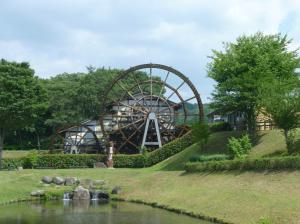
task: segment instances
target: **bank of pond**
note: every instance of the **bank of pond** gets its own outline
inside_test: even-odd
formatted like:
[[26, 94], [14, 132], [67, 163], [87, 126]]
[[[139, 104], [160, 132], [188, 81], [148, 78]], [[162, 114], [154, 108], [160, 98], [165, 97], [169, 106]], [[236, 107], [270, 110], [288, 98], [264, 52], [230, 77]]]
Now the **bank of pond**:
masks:
[[0, 206], [0, 224], [15, 224], [19, 223], [26, 224], [37, 224], [41, 223], [46, 224], [72, 224], [87, 223], [91, 224], [95, 223], [112, 224], [123, 224], [127, 223], [134, 224], [171, 224], [175, 223], [194, 224], [211, 224], [211, 222], [204, 221], [199, 219], [149, 206], [140, 204], [126, 202], [112, 201], [108, 203], [99, 201], [81, 200], [56, 200], [52, 201], [19, 202]]

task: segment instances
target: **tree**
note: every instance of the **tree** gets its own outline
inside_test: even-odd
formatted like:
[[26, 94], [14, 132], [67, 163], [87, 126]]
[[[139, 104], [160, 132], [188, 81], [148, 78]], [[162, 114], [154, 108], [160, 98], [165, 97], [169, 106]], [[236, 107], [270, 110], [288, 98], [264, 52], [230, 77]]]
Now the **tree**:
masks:
[[262, 104], [265, 109], [266, 114], [271, 115], [272, 119], [278, 128], [282, 129], [284, 134], [285, 139], [288, 151], [291, 155], [294, 151], [294, 140], [295, 142], [294, 130], [299, 127], [300, 121], [300, 101], [299, 82], [294, 83], [290, 83], [285, 81], [273, 81], [266, 84], [265, 88], [263, 90], [263, 102]]
[[260, 92], [263, 84], [272, 80], [282, 79], [294, 81], [299, 79], [293, 70], [300, 64], [300, 60], [297, 51], [289, 51], [288, 48], [291, 41], [286, 37], [279, 34], [273, 35], [265, 35], [259, 32], [251, 36], [242, 36], [238, 38], [235, 43], [228, 43], [224, 44], [224, 51], [219, 51], [213, 50], [212, 60], [208, 65], [208, 76], [214, 79], [217, 83], [213, 96], [213, 107], [225, 113], [239, 111], [244, 113], [250, 135], [255, 133], [256, 118], [261, 108], [261, 97]]
[[87, 119], [93, 119], [98, 118], [101, 107], [101, 98], [100, 93], [104, 91], [109, 82], [118, 74], [119, 70], [98, 69], [90, 68], [88, 73], [70, 73], [72, 74], [64, 73], [48, 79], [42, 80], [44, 86], [49, 96], [49, 112], [50, 116], [45, 121], [47, 125], [54, 128], [68, 123], [77, 123]]
[[[57, 127], [69, 123], [78, 123], [88, 119], [98, 119], [103, 106], [101, 103], [104, 95], [106, 95], [108, 91], [108, 87], [116, 77], [122, 70], [115, 69], [95, 68], [91, 66], [87, 66], [88, 73], [71, 73], [73, 74], [64, 73], [48, 79], [42, 80], [44, 86], [49, 96], [49, 113], [51, 116], [46, 120], [46, 124], [52, 127]], [[113, 100], [125, 91], [119, 86], [117, 85], [110, 91], [109, 100]], [[125, 78], [122, 82], [124, 88], [129, 89], [136, 83], [132, 75]], [[140, 72], [135, 74], [135, 78], [141, 82], [149, 79], [144, 72]], [[160, 91], [161, 87], [155, 86], [152, 88], [154, 93]], [[153, 77], [153, 79], [158, 79], [157, 77]], [[147, 91], [146, 86], [144, 91]]]
[[34, 75], [34, 71], [30, 68], [29, 64], [24, 62], [21, 63], [11, 62], [1, 59], [0, 64], [0, 170], [2, 167], [2, 156], [5, 134], [10, 130], [14, 130], [22, 128], [33, 123], [34, 120], [44, 111], [47, 106], [45, 99], [45, 93], [38, 80]]

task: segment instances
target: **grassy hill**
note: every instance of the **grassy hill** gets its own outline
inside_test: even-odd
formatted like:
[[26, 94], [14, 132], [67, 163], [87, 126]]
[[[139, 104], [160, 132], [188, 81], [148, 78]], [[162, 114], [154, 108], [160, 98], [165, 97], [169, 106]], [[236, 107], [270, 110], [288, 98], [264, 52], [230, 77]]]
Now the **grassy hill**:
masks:
[[[173, 156], [162, 162], [157, 164], [150, 168], [156, 170], [182, 170], [185, 163], [189, 161], [190, 158], [199, 155], [224, 154], [228, 154], [227, 146], [228, 138], [233, 137], [231, 136], [238, 137], [243, 134], [240, 132], [227, 132], [217, 132], [212, 134], [209, 139], [207, 144], [202, 147], [198, 144], [195, 144], [187, 148], [181, 152]], [[287, 151], [284, 138], [280, 130], [273, 130], [271, 131], [263, 131], [259, 132], [258, 142], [255, 144], [249, 154], [249, 158], [272, 156], [286, 155]], [[296, 144], [300, 152], [300, 128], [296, 134]]]

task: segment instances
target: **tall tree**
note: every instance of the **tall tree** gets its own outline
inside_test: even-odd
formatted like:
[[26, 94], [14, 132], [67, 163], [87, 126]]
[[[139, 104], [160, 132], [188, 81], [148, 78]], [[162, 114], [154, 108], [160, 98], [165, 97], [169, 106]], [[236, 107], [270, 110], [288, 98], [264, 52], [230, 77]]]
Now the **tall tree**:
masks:
[[278, 128], [282, 130], [284, 135], [287, 147], [288, 153], [291, 154], [295, 151], [294, 144], [295, 138], [294, 131], [300, 124], [300, 87], [299, 83], [300, 81], [291, 83], [287, 81], [282, 80], [278, 81], [271, 81], [265, 84], [264, 89], [262, 89], [262, 94], [263, 98], [262, 105], [265, 110], [266, 114], [270, 115], [273, 121]]
[[288, 48], [291, 41], [285, 36], [279, 34], [273, 35], [265, 35], [259, 32], [250, 36], [241, 36], [233, 43], [224, 43], [224, 51], [218, 51], [214, 50], [211, 57], [212, 61], [208, 65], [208, 76], [214, 79], [217, 83], [213, 96], [213, 107], [225, 113], [239, 111], [244, 113], [249, 131], [252, 135], [255, 130], [256, 118], [261, 108], [261, 97], [259, 93], [263, 83], [268, 82], [274, 79], [297, 80], [299, 79], [293, 70], [299, 65], [300, 61], [297, 51], [290, 51]]
[[33, 123], [33, 122], [45, 109], [47, 105], [45, 101], [45, 93], [38, 80], [34, 75], [34, 70], [31, 69], [28, 63], [23, 62], [21, 63], [11, 62], [1, 59], [0, 64], [0, 170], [2, 167], [2, 156], [5, 134], [10, 130], [14, 130], [22, 128]]

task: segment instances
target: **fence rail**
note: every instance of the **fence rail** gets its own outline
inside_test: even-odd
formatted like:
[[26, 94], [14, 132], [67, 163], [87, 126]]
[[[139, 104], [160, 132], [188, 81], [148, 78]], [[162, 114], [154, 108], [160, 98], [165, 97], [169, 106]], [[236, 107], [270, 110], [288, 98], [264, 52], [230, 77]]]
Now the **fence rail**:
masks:
[[263, 130], [271, 130], [276, 129], [276, 128], [275, 124], [271, 121], [264, 121], [262, 122], [257, 122], [256, 125], [256, 129], [260, 131]]
[[[272, 130], [277, 128], [273, 122], [271, 121], [259, 121], [257, 122], [256, 123], [256, 129], [257, 131], [261, 131]], [[247, 125], [245, 123], [241, 123], [237, 125], [235, 125], [234, 124], [233, 129], [239, 131], [247, 130]]]

